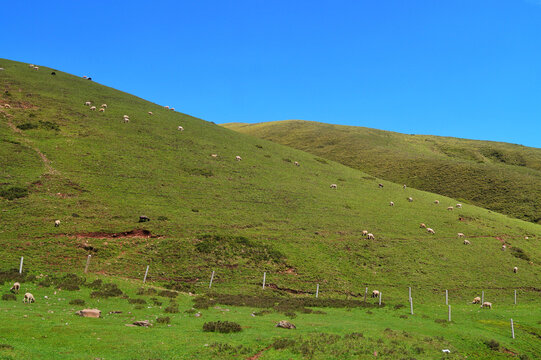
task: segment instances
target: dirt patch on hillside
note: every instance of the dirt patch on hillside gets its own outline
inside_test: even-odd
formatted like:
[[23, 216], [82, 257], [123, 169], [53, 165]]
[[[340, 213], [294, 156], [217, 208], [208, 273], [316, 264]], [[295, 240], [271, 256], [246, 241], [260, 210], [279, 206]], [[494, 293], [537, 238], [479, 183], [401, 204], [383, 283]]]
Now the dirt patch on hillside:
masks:
[[67, 236], [71, 237], [73, 236], [77, 238], [86, 238], [109, 239], [136, 238], [161, 238], [161, 235], [152, 235], [149, 230], [141, 229], [136, 229], [129, 231], [116, 233], [104, 232], [91, 232], [87, 233], [65, 234], [59, 234], [56, 236]]

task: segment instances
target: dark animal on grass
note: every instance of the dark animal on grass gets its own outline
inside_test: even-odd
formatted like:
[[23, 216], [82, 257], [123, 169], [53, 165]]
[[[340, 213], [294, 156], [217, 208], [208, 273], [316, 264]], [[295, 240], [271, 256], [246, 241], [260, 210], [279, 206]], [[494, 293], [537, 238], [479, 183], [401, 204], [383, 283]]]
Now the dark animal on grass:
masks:
[[148, 216], [142, 215], [139, 218], [139, 222], [145, 222], [150, 221], [150, 218]]

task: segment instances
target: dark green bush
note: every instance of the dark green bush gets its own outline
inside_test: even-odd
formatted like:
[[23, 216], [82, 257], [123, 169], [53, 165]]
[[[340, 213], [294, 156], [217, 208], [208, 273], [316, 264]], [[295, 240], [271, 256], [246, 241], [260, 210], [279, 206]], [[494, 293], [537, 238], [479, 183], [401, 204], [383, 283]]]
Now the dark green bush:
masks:
[[87, 284], [86, 283], [86, 287], [93, 289], [97, 289], [96, 290], [101, 288], [103, 284], [103, 281], [101, 279], [97, 279], [92, 282]]
[[218, 332], [223, 333], [240, 332], [242, 329], [240, 325], [238, 323], [226, 321], [218, 321], [214, 322], [208, 322], [203, 325], [203, 331], [208, 332]]
[[60, 130], [59, 126], [55, 123], [48, 121], [42, 121], [40, 120], [39, 122], [39, 126], [44, 129], [49, 130], [51, 130], [60, 131]]
[[500, 345], [498, 341], [491, 339], [493, 340], [486, 340], [482, 342], [490, 349], [494, 351], [498, 351], [500, 347]]
[[85, 284], [86, 283], [86, 279], [75, 274], [67, 274], [62, 277], [56, 280], [56, 287], [64, 290], [73, 291], [80, 290], [80, 286]]
[[9, 350], [13, 350], [14, 348], [14, 347], [8, 344], [0, 344], [0, 350], [3, 349]]
[[178, 293], [174, 291], [162, 290], [158, 292], [158, 295], [164, 297], [172, 298], [176, 298], [178, 295]]
[[123, 295], [123, 293], [118, 287], [116, 284], [104, 284], [101, 289], [93, 292], [89, 295], [93, 298], [100, 298], [117, 297]]
[[158, 215], [157, 220], [162, 221], [168, 221], [169, 219], [168, 217], [164, 216], [159, 216]]
[[28, 189], [21, 187], [11, 187], [6, 189], [0, 190], [0, 197], [2, 197], [8, 200], [13, 200], [17, 198], [20, 198], [28, 196]]
[[143, 299], [139, 298], [132, 298], [128, 299], [128, 301], [130, 304], [144, 304], [148, 303]]
[[74, 299], [69, 302], [70, 305], [84, 306], [85, 304], [85, 300], [81, 299]]
[[511, 247], [510, 250], [512, 255], [520, 259], [522, 259], [526, 261], [530, 261], [530, 257], [520, 248], [516, 247]]
[[170, 303], [170, 305], [163, 310], [167, 313], [179, 313], [179, 309], [178, 304], [174, 303]]
[[164, 324], [170, 324], [171, 320], [170, 317], [166, 316], [168, 317], [158, 317], [156, 320], [157, 323]]
[[157, 290], [153, 288], [141, 288], [137, 291], [137, 295], [155, 295], [157, 292]]
[[14, 294], [8, 293], [7, 294], [3, 294], [2, 296], [2, 300], [9, 301], [11, 300], [16, 301], [16, 296]]
[[38, 128], [38, 125], [33, 123], [22, 123], [24, 124], [17, 125], [17, 128], [21, 130], [25, 130], [36, 129]]

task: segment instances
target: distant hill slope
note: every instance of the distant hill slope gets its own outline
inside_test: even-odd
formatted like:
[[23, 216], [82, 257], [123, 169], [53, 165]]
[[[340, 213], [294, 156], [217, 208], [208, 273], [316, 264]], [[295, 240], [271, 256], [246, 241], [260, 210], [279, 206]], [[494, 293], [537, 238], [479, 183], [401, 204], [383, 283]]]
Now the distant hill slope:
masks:
[[[0, 59], [0, 105], [0, 257], [3, 269], [17, 267], [20, 256], [24, 256], [25, 268], [37, 271], [82, 270], [87, 254], [92, 254], [90, 272], [141, 278], [148, 263], [151, 281], [175, 281], [181, 288], [208, 281], [211, 271], [216, 270], [215, 283], [232, 291], [260, 287], [262, 271], [267, 271], [267, 284], [294, 291], [314, 291], [315, 283], [321, 283], [326, 293], [359, 293], [361, 284], [385, 284], [390, 288], [447, 286], [459, 289], [488, 288], [530, 289], [540, 284], [541, 226], [465, 204], [463, 208], [446, 212], [445, 207], [457, 204], [457, 200], [383, 181], [349, 167], [295, 149], [236, 132], [75, 76], [42, 66], [36, 71], [21, 63]], [[92, 111], [84, 102], [90, 101], [99, 108], [104, 102], [108, 105], [104, 112]], [[465, 247], [456, 232], [464, 232], [473, 244]], [[418, 226], [422, 222], [435, 229], [435, 236]], [[376, 236], [370, 241], [361, 235], [366, 228]], [[139, 215], [147, 215], [151, 221], [139, 223]], [[509, 244], [510, 251], [501, 251], [502, 242]], [[521, 268], [517, 275], [511, 271], [514, 266]], [[59, 227], [53, 226], [56, 219], [62, 221]], [[534, 171], [524, 167], [525, 176]], [[129, 122], [123, 122], [123, 115], [129, 115]]]
[[269, 140], [314, 154], [346, 165], [397, 183], [448, 196], [521, 219], [536, 223], [541, 223], [541, 149], [505, 143], [421, 135], [409, 135], [361, 127], [344, 126], [296, 120], [253, 124], [233, 123], [222, 126], [236, 131]]

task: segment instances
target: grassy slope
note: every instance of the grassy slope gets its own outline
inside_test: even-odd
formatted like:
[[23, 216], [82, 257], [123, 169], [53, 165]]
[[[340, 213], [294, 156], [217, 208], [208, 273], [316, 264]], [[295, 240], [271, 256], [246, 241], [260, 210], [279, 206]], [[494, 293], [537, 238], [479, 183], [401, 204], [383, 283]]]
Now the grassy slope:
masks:
[[244, 124], [240, 123], [224, 124], [225, 127], [299, 149], [361, 170], [373, 175], [398, 183], [405, 183], [412, 187], [448, 196], [528, 221], [541, 223], [541, 149], [531, 148], [513, 144], [420, 135], [409, 135], [367, 128], [326, 124], [306, 121], [281, 121], [257, 124]]
[[[93, 254], [90, 272], [140, 278], [147, 264], [151, 264], [150, 282], [177, 280], [198, 292], [203, 291], [211, 269], [216, 271], [215, 286], [223, 292], [254, 292], [259, 286], [262, 271], [267, 271], [267, 284], [313, 292], [316, 283], [321, 283], [322, 297], [363, 291], [365, 284], [383, 289], [389, 303], [403, 301], [405, 287], [411, 285], [427, 301], [441, 297], [441, 289], [448, 288], [464, 303], [483, 288], [494, 302], [508, 303], [511, 290], [518, 288], [531, 312], [538, 312], [538, 293], [532, 289], [540, 284], [540, 226], [467, 205], [453, 213], [444, 210], [457, 201], [440, 195], [440, 206], [433, 204], [436, 195], [386, 182], [384, 189], [378, 189], [379, 180], [340, 164], [270, 142], [243, 135], [74, 76], [57, 71], [53, 78], [45, 66], [34, 72], [25, 65], [1, 59], [0, 85], [3, 91], [1, 102], [10, 104], [12, 109], [0, 109], [0, 133], [1, 189], [17, 186], [29, 188], [29, 196], [11, 201], [0, 199], [0, 257], [4, 268], [17, 267], [20, 254], [25, 256], [25, 268], [38, 272], [81, 271], [88, 253]], [[159, 238], [110, 238], [84, 239], [73, 234], [95, 231], [118, 232], [145, 227]], [[55, 122], [61, 130], [49, 130], [43, 127], [17, 132], [12, 126], [43, 121]], [[533, 261], [518, 259], [511, 251], [502, 252], [496, 235], [515, 248], [520, 247]], [[83, 104], [86, 100], [110, 105], [105, 113], [91, 112]], [[364, 228], [376, 234], [376, 241], [367, 241], [359, 236]], [[201, 242], [202, 234], [221, 235], [220, 242]], [[433, 237], [418, 227], [422, 221], [438, 232]], [[467, 248], [455, 233], [464, 232], [473, 243]], [[153, 219], [141, 225], [136, 222], [141, 213]], [[128, 125], [121, 122], [123, 113], [131, 116]], [[52, 227], [55, 219], [63, 221], [59, 228]], [[514, 346], [532, 350], [526, 342]], [[236, 236], [245, 236], [249, 241], [235, 241]], [[519, 266], [519, 274], [511, 273], [512, 266]], [[338, 190], [328, 189], [331, 183], [338, 183]], [[290, 161], [300, 161], [301, 167], [295, 167]], [[49, 160], [43, 163], [38, 150]], [[178, 125], [184, 126], [185, 132], [176, 131]], [[494, 312], [497, 319], [507, 314]], [[424, 335], [423, 324], [416, 328]], [[413, 204], [405, 199], [412, 195]], [[239, 154], [243, 161], [233, 160]]]

